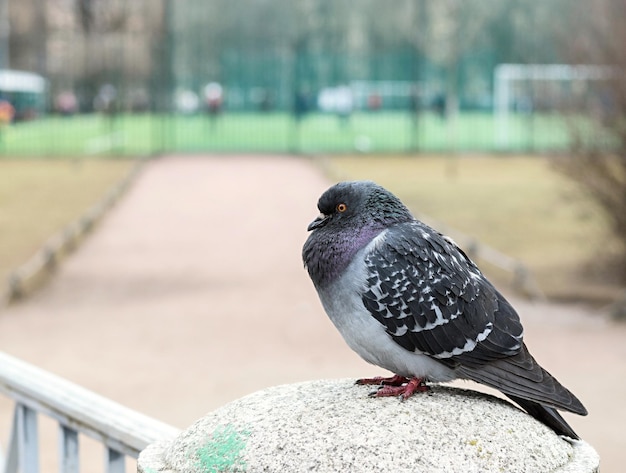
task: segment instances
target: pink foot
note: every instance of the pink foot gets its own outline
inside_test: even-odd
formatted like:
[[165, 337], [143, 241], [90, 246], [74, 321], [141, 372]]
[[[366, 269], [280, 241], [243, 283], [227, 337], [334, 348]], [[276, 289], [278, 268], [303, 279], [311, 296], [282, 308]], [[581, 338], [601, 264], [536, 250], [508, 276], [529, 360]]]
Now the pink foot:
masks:
[[404, 384], [409, 382], [408, 378], [399, 375], [395, 375], [391, 377], [378, 377], [358, 379], [355, 384], [360, 385], [378, 385], [397, 386], [401, 386]]
[[384, 385], [377, 391], [371, 394], [372, 397], [400, 397], [403, 401], [409, 399], [415, 392], [427, 392], [430, 388], [424, 384], [424, 378], [414, 378], [407, 380], [406, 384], [394, 385]]

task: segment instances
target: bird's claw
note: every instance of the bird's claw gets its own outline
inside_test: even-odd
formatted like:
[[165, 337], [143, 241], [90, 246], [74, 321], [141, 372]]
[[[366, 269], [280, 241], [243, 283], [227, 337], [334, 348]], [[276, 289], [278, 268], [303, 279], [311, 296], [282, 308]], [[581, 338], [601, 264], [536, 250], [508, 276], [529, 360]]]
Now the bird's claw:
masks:
[[369, 397], [399, 397], [403, 401], [404, 401], [411, 397], [415, 392], [427, 392], [430, 388], [424, 383], [424, 379], [420, 378], [412, 378], [407, 381], [405, 377], [405, 383], [399, 384], [387, 384], [383, 385], [376, 391], [369, 394]]
[[354, 383], [357, 385], [374, 385], [401, 386], [404, 384], [409, 382], [409, 379], [403, 376], [395, 375], [391, 377], [383, 377], [363, 378], [359, 379]]

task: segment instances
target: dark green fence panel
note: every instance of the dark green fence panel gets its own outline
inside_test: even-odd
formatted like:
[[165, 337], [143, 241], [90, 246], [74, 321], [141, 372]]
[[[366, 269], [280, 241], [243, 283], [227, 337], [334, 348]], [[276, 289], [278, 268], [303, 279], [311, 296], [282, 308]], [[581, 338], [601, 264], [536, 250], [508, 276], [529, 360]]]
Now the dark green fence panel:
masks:
[[[10, 59], [0, 61], [4, 69], [28, 70], [39, 75], [47, 87], [24, 100], [0, 81], [0, 100], [14, 102], [19, 111], [10, 124], [0, 120], [0, 155], [131, 155], [175, 151], [365, 152], [566, 150], [570, 143], [566, 117], [545, 99], [546, 93], [563, 94], [553, 83], [532, 81], [508, 83], [506, 130], [494, 110], [494, 72], [500, 63], [560, 62], [555, 48], [538, 48], [539, 38], [549, 41], [551, 33], [542, 19], [546, 11], [559, 11], [560, 0], [551, 0], [536, 6], [512, 1], [399, 0], [391, 6], [368, 0], [315, 0], [304, 2], [285, 0], [166, 0], [45, 2], [36, 9], [28, 7], [33, 0], [0, 0], [9, 4], [11, 16]], [[27, 103], [36, 104], [24, 111]]]

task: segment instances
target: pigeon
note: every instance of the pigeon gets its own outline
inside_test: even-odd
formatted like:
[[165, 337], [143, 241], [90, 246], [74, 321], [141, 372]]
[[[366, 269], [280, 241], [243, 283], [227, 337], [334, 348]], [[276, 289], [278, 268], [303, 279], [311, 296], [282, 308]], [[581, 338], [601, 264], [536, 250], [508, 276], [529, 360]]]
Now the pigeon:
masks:
[[404, 204], [392, 193], [371, 181], [339, 182], [323, 193], [318, 202], [319, 216], [308, 225], [309, 235], [302, 249], [303, 261], [325, 311], [350, 348], [368, 362], [392, 372], [394, 376], [359, 379], [356, 384], [380, 385], [373, 397], [399, 396], [403, 401], [415, 393], [429, 390], [427, 382], [446, 382], [457, 379], [471, 380], [498, 389], [534, 417], [561, 435], [576, 439], [580, 438], [557, 411], [562, 410], [585, 416], [588, 412], [578, 399], [535, 361], [523, 341], [524, 332], [519, 316], [513, 307], [482, 273], [474, 262], [450, 239], [415, 218]]

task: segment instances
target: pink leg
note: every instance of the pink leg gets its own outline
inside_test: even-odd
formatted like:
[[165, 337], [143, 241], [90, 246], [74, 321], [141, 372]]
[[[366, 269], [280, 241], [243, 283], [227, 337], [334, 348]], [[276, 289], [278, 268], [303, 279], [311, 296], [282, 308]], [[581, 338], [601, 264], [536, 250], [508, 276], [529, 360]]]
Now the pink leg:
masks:
[[358, 379], [356, 382], [357, 385], [378, 385], [397, 386], [401, 386], [409, 381], [409, 379], [405, 377], [399, 375], [395, 375], [391, 377], [378, 377]]
[[372, 397], [394, 397], [398, 396], [402, 398], [403, 401], [409, 399], [415, 392], [425, 392], [429, 390], [428, 386], [424, 384], [424, 378], [413, 378], [409, 380], [405, 385], [386, 385], [382, 387], [377, 391], [371, 394]]

